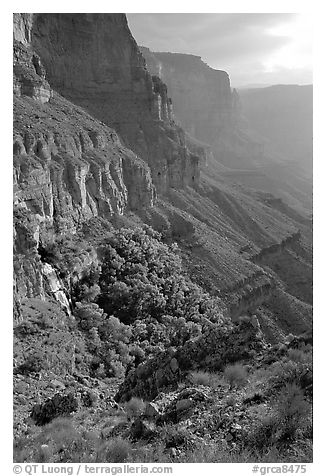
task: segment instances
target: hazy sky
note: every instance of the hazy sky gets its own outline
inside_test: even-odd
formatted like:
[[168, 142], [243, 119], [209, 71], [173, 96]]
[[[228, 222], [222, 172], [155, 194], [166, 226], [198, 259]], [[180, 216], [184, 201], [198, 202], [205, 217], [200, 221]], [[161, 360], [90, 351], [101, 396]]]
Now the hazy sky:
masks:
[[130, 29], [138, 44], [149, 48], [154, 51], [165, 51], [194, 54], [201, 56], [203, 60], [213, 68], [225, 70], [229, 73], [232, 86], [236, 87], [247, 84], [306, 84], [312, 82], [312, 21], [307, 15], [278, 13], [261, 13], [245, 14], [241, 13], [219, 14], [190, 13], [152, 14], [136, 13], [127, 15]]

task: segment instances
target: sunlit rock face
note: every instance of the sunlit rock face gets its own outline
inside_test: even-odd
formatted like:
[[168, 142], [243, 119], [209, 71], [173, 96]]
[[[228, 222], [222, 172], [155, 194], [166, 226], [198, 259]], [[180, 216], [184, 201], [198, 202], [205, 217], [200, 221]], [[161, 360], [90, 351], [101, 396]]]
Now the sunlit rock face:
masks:
[[184, 128], [192, 135], [198, 139], [211, 144], [216, 140], [216, 135], [221, 135], [226, 128], [231, 126], [233, 118], [233, 100], [229, 77], [225, 71], [211, 69], [199, 56], [171, 53], [152, 53], [148, 48], [142, 47], [141, 50], [146, 60], [147, 65], [152, 74], [157, 74], [167, 85], [172, 98], [177, 117]]
[[31, 33], [33, 24], [33, 20], [34, 14], [30, 13], [13, 13], [13, 36], [14, 40], [19, 42], [25, 45], [29, 44], [31, 40]]
[[15, 295], [18, 301], [25, 297], [38, 297], [44, 300], [49, 293], [68, 310], [65, 296], [54, 270], [49, 270], [41, 261], [38, 252], [39, 245], [65, 233], [74, 233], [87, 220], [97, 216], [109, 219], [115, 215], [121, 215], [128, 211], [142, 210], [153, 206], [156, 194], [149, 166], [141, 159], [123, 145], [116, 132], [55, 92], [47, 79], [47, 70], [40, 57], [35, 51], [31, 42], [33, 34], [33, 25], [36, 17], [30, 14], [14, 14], [14, 117], [13, 140], [14, 170], [14, 247]]
[[159, 192], [164, 193], [171, 187], [180, 188], [188, 185], [197, 186], [199, 177], [198, 156], [188, 150], [183, 130], [174, 123], [172, 107], [166, 87], [158, 77], [153, 78], [146, 68], [144, 59], [130, 32], [125, 15], [121, 14], [34, 14], [31, 31], [27, 36], [45, 67], [48, 80], [52, 88], [74, 103], [84, 108], [95, 117], [114, 128], [127, 146], [148, 163], [152, 171], [153, 181]]
[[246, 134], [238, 93], [230, 87], [230, 80], [228, 75], [225, 71], [212, 69], [199, 56], [176, 53], [154, 52], [145, 47], [140, 47], [141, 51], [146, 61], [147, 67], [152, 74], [159, 76], [166, 85], [171, 96], [176, 120], [192, 137], [207, 144], [211, 147], [216, 158], [230, 167], [235, 166], [245, 166], [247, 161], [262, 155], [263, 151], [261, 144]]
[[50, 264], [46, 263], [42, 265], [42, 273], [45, 279], [48, 290], [61, 305], [65, 309], [68, 314], [70, 314], [70, 305], [65, 292], [62, 285], [61, 280], [59, 280], [56, 271]]
[[40, 221], [48, 221], [61, 230], [72, 229], [85, 219], [95, 216], [109, 217], [114, 214], [123, 214], [127, 208], [135, 210], [140, 207], [152, 206], [154, 198], [154, 191], [148, 167], [131, 152], [122, 147], [115, 133], [101, 126], [98, 130], [94, 121], [89, 120], [88, 124], [93, 129], [87, 129], [87, 120], [83, 127], [78, 120], [78, 116], [63, 125], [65, 109], [59, 98], [55, 98], [51, 105], [54, 109], [52, 118], [38, 124], [29, 124], [35, 117], [43, 113], [31, 103], [25, 104], [18, 98], [14, 106], [18, 119], [15, 129], [14, 142], [14, 167], [15, 203], [28, 209], [38, 216]]
[[81, 220], [94, 216], [109, 216], [113, 214], [122, 214], [128, 208], [133, 210], [153, 205], [155, 194], [148, 165], [123, 146], [115, 131], [91, 117], [84, 111], [70, 103], [54, 92], [48, 81], [48, 70], [32, 46], [33, 30], [38, 15], [26, 14], [14, 14], [14, 150], [14, 203], [31, 211], [42, 222], [47, 221], [61, 230], [66, 227], [72, 230]]

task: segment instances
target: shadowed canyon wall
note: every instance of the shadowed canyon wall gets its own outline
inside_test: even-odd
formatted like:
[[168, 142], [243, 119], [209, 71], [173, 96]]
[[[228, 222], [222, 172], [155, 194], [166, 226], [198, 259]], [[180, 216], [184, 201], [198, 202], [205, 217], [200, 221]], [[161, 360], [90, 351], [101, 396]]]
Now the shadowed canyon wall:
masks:
[[125, 15], [119, 14], [35, 14], [30, 35], [32, 45], [45, 67], [48, 81], [55, 90], [74, 103], [84, 108], [95, 117], [114, 128], [123, 140], [125, 145], [130, 148], [150, 165], [154, 182], [159, 192], [165, 192], [171, 187], [178, 188], [187, 185], [196, 186], [199, 178], [198, 157], [187, 149], [183, 130], [174, 123], [171, 101], [168, 96], [166, 87], [158, 77], [152, 78], [145, 66], [145, 62], [130, 32]]
[[211, 146], [217, 160], [229, 166], [246, 166], [249, 159], [257, 158], [263, 154], [263, 147], [260, 142], [248, 137], [244, 129], [238, 93], [230, 88], [230, 80], [228, 74], [224, 71], [214, 69], [209, 66], [198, 56], [186, 54], [158, 52], [151, 52], [147, 47], [140, 47], [147, 65], [152, 74], [158, 75], [167, 86], [172, 99], [176, 118], [184, 129], [194, 138]]

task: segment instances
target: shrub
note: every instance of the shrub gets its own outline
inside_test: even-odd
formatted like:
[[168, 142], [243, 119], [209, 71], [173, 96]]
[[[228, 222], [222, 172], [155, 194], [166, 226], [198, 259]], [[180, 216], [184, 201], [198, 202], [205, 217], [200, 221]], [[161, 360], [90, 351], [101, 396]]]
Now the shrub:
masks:
[[247, 381], [247, 370], [243, 365], [239, 364], [230, 364], [225, 367], [224, 371], [224, 375], [226, 379], [229, 383], [231, 388], [235, 386], [240, 387], [245, 385]]
[[14, 329], [14, 333], [16, 336], [23, 337], [30, 335], [37, 334], [39, 331], [36, 325], [30, 321], [25, 321], [15, 327]]
[[303, 363], [307, 362], [312, 359], [311, 358], [310, 355], [302, 350], [298, 349], [289, 349], [288, 354], [288, 359], [298, 363]]
[[297, 362], [290, 360], [283, 359], [282, 361], [276, 362], [271, 365], [268, 371], [269, 376], [268, 381], [269, 392], [272, 393], [279, 390], [287, 384], [295, 383], [303, 389], [307, 390], [307, 393], [312, 392], [312, 362]]
[[54, 419], [60, 416], [68, 415], [74, 412], [78, 409], [78, 402], [72, 393], [66, 395], [62, 395], [58, 393], [51, 397], [42, 404], [35, 404], [32, 410], [31, 415], [37, 425], [41, 426], [46, 424], [50, 422]]
[[24, 375], [28, 375], [30, 373], [37, 373], [44, 369], [46, 366], [46, 364], [44, 360], [44, 356], [40, 353], [34, 353], [36, 354], [29, 355], [23, 363], [15, 369], [15, 373], [20, 373]]
[[110, 361], [109, 366], [109, 374], [107, 370], [106, 372], [106, 376], [107, 375], [118, 378], [123, 378], [125, 375], [125, 368], [121, 361], [115, 360], [112, 361]]
[[13, 462], [16, 463], [22, 463], [28, 460], [29, 453], [28, 448], [28, 444], [29, 440], [25, 437], [21, 437], [14, 440], [13, 445]]
[[144, 412], [145, 408], [145, 404], [143, 400], [135, 397], [132, 397], [125, 405], [125, 409], [128, 416], [131, 417], [136, 417], [140, 415]]
[[98, 304], [92, 303], [76, 303], [76, 309], [74, 314], [77, 320], [79, 327], [83, 330], [89, 331], [91, 329], [95, 327], [96, 328], [101, 325], [105, 318], [105, 314], [103, 314], [103, 310], [99, 308]]
[[166, 448], [169, 448], [181, 446], [187, 444], [190, 438], [190, 433], [185, 428], [181, 428], [176, 425], [175, 425], [170, 424], [165, 426], [163, 431], [164, 435], [164, 439]]
[[151, 317], [158, 320], [165, 316], [183, 317], [187, 315], [195, 322], [196, 318], [206, 312], [212, 312], [208, 305], [205, 312], [205, 302], [209, 300], [207, 295], [196, 285], [187, 278], [182, 269], [182, 264], [176, 245], [168, 246], [160, 241], [160, 235], [148, 227], [144, 230], [139, 228], [131, 230], [127, 229], [121, 229], [110, 234], [99, 252], [102, 256], [102, 270], [99, 281], [101, 292], [98, 301], [108, 315], [114, 315], [126, 324], [130, 324], [136, 320]]
[[202, 372], [198, 371], [200, 372], [191, 372], [190, 377], [191, 382], [195, 385], [199, 385], [210, 386], [211, 376], [208, 372]]
[[279, 423], [278, 419], [274, 413], [266, 414], [261, 416], [255, 424], [250, 428], [250, 432], [245, 440], [246, 444], [258, 451], [261, 452], [274, 445], [276, 441], [276, 435], [279, 427]]
[[49, 463], [66, 463], [89, 462], [94, 462], [96, 452], [101, 442], [98, 434], [94, 432], [79, 431], [74, 427], [72, 419], [68, 418], [60, 417], [42, 427], [41, 431], [36, 432], [31, 429], [27, 438], [20, 438], [15, 440], [14, 445], [14, 461], [20, 463], [26, 462]]
[[89, 286], [85, 283], [80, 285], [78, 289], [75, 289], [76, 297], [77, 297], [79, 301], [86, 302], [94, 302], [100, 293], [100, 287], [96, 284]]
[[121, 438], [113, 438], [99, 447], [96, 457], [96, 462], [121, 463], [125, 462], [128, 458], [131, 451], [131, 446], [128, 441]]
[[302, 389], [297, 384], [286, 384], [275, 398], [275, 404], [271, 410], [263, 409], [263, 414], [259, 415], [258, 419], [251, 427], [246, 443], [260, 452], [264, 451], [268, 448], [276, 447], [283, 448], [285, 443], [290, 442], [294, 440], [298, 432], [304, 433], [305, 432], [309, 434], [309, 428], [311, 417], [311, 406], [305, 399]]
[[226, 384], [224, 378], [217, 373], [206, 372], [202, 371], [194, 371], [189, 374], [188, 378], [190, 382], [194, 385], [202, 385], [211, 387], [212, 389], [216, 389], [219, 387], [225, 386]]
[[302, 389], [296, 384], [287, 384], [280, 393], [278, 397], [278, 402], [276, 407], [282, 433], [281, 438], [286, 440], [293, 439], [297, 431], [306, 427], [309, 420], [309, 416], [311, 416], [311, 406], [305, 399]]
[[96, 393], [91, 390], [88, 390], [84, 392], [81, 397], [82, 402], [85, 407], [93, 407], [96, 405], [97, 401], [97, 397]]

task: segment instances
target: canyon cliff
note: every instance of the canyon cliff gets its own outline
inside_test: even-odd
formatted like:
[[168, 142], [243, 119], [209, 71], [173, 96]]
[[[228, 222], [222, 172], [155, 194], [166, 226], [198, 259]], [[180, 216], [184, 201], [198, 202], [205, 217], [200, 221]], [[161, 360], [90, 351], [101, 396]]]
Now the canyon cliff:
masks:
[[[238, 124], [240, 115], [237, 93], [231, 92], [228, 74], [208, 67], [197, 57], [183, 55], [185, 75], [171, 66], [149, 72], [123, 14], [14, 14], [14, 125], [13, 130], [14, 184], [14, 346], [13, 353], [15, 462], [103, 462], [126, 461], [188, 461], [188, 454], [177, 460], [175, 446], [186, 445], [191, 461], [198, 448], [207, 447], [208, 431], [213, 449], [222, 444], [240, 461], [236, 451], [248, 461], [245, 435], [258, 434], [262, 401], [269, 415], [277, 415], [281, 378], [309, 397], [312, 393], [311, 341], [312, 300], [311, 221], [279, 198], [254, 186], [247, 187], [226, 176], [241, 159], [244, 165], [260, 160]], [[297, 443], [290, 453], [287, 447], [282, 458], [305, 454]], [[279, 438], [283, 442], [288, 434], [287, 426]], [[303, 425], [301, 435], [312, 433]], [[253, 169], [246, 169], [247, 177], [253, 177]], [[310, 443], [308, 435], [302, 444]]]
[[[118, 14], [14, 14], [14, 139], [15, 265], [16, 291], [19, 298], [37, 296], [45, 299], [48, 288], [41, 248], [67, 234], [77, 233], [84, 223], [97, 218], [112, 221], [125, 216], [128, 223], [147, 224], [163, 233], [164, 239], [178, 242], [186, 268], [194, 280], [214, 294], [220, 296], [233, 317], [253, 310], [270, 299], [275, 285], [275, 277], [254, 258], [260, 253], [297, 234], [299, 228], [304, 230], [302, 242], [283, 262], [293, 261], [307, 249], [306, 267], [309, 271], [309, 222], [279, 201], [272, 207], [263, 193], [241, 187], [226, 178], [225, 170], [213, 155], [232, 146], [231, 162], [238, 159], [234, 152], [240, 143], [236, 139], [240, 114], [237, 93], [231, 90], [227, 73], [209, 68], [198, 56], [161, 54], [159, 63], [149, 51], [145, 52], [152, 75], [147, 70], [145, 61], [129, 30], [125, 16]], [[60, 279], [53, 288], [69, 293], [69, 280], [60, 284]], [[94, 249], [92, 259], [85, 258], [85, 268], [98, 259]], [[185, 133], [177, 122], [186, 127], [195, 137]]]
[[196, 186], [199, 178], [198, 157], [187, 149], [183, 130], [174, 123], [171, 100], [168, 96], [166, 87], [158, 77], [152, 78], [145, 66], [145, 62], [129, 30], [125, 15], [119, 14], [106, 15], [96, 14], [37, 14], [33, 16], [30, 34], [31, 45], [40, 57], [47, 73], [47, 78], [52, 87], [64, 97], [87, 110], [90, 114], [116, 130], [126, 146], [130, 148], [150, 165], [153, 179], [158, 191], [164, 193], [171, 187], [178, 188], [188, 185]]
[[176, 118], [184, 129], [194, 138], [210, 146], [217, 160], [230, 167], [245, 167], [255, 159], [259, 158], [263, 153], [263, 144], [247, 136], [244, 129], [238, 126], [243, 120], [241, 116], [241, 108], [237, 91], [231, 88], [228, 74], [224, 71], [211, 68], [198, 56], [186, 54], [158, 52], [151, 52], [147, 47], [141, 47], [141, 51], [145, 58], [148, 67], [152, 74], [158, 75], [167, 86], [172, 99]]
[[65, 99], [52, 89], [46, 78], [46, 69], [31, 44], [33, 18], [31, 14], [14, 14], [14, 128], [13, 135], [14, 168], [15, 282], [17, 296], [40, 296], [45, 299], [46, 277], [38, 252], [39, 245], [66, 233], [74, 233], [83, 222], [92, 217], [108, 217], [122, 214], [127, 210], [135, 210], [153, 206], [156, 194], [148, 165], [123, 145], [116, 132]]
[[[166, 83], [173, 102], [175, 117], [188, 134], [202, 144], [206, 144], [207, 156], [203, 172], [209, 175], [219, 169], [219, 175], [230, 183], [235, 183], [272, 193], [299, 211], [309, 216], [312, 207], [311, 152], [312, 147], [311, 132], [311, 96], [309, 105], [309, 92], [301, 88], [302, 94], [295, 86], [268, 88], [238, 92], [230, 87], [230, 79], [226, 72], [211, 68], [198, 56], [187, 54], [160, 52], [153, 52], [144, 46], [140, 48], [151, 73], [157, 75]], [[294, 117], [298, 117], [298, 127], [292, 127]], [[303, 137], [300, 137], [299, 129], [303, 131]], [[301, 166], [305, 161], [306, 167]]]

